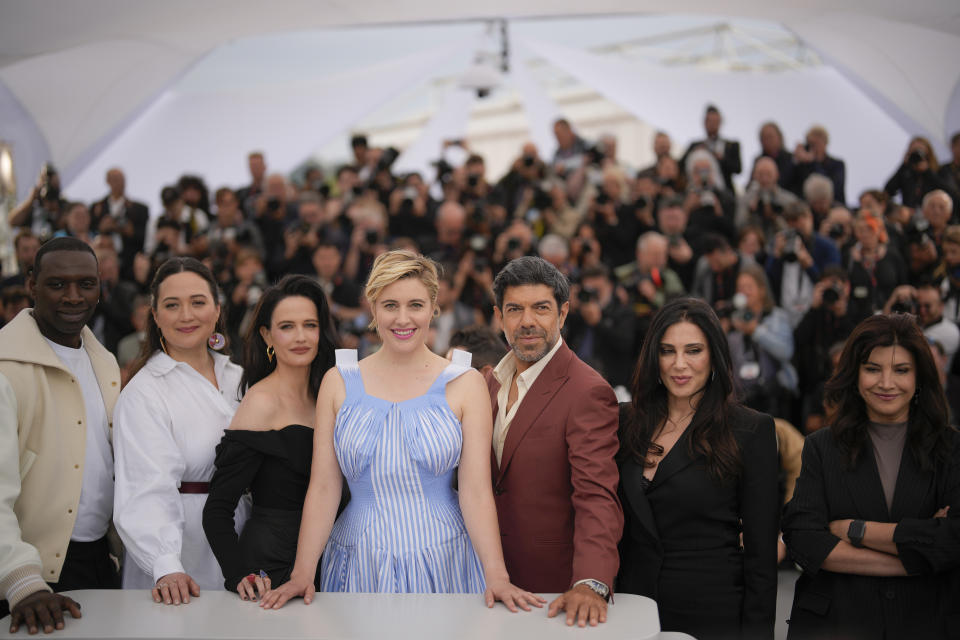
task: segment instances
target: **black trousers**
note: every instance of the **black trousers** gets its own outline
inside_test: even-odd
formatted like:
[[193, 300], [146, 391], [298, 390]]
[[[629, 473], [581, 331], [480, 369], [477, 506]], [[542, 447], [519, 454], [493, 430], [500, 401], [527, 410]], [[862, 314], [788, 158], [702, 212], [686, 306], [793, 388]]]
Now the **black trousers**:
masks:
[[[120, 589], [120, 576], [113, 562], [109, 556], [109, 547], [107, 537], [105, 536], [99, 540], [87, 542], [70, 541], [58, 582], [47, 584], [56, 592], [86, 589]], [[0, 600], [0, 619], [10, 614], [7, 600]]]

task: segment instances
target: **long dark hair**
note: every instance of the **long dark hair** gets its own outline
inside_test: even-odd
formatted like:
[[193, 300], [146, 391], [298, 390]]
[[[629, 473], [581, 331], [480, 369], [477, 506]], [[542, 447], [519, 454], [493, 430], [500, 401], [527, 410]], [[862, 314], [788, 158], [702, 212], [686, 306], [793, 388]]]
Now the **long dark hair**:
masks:
[[317, 354], [311, 364], [308, 381], [308, 388], [312, 398], [316, 398], [323, 377], [327, 370], [335, 364], [335, 350], [340, 344], [334, 328], [325, 292], [319, 283], [314, 279], [304, 275], [287, 275], [264, 292], [255, 308], [253, 322], [251, 322], [244, 340], [242, 365], [243, 372], [238, 393], [243, 394], [252, 386], [274, 371], [277, 362], [268, 358], [266, 351], [267, 345], [260, 333], [260, 327], [270, 328], [274, 311], [279, 302], [288, 297], [297, 296], [307, 298], [313, 302], [317, 310], [320, 332]]
[[[165, 279], [178, 273], [189, 272], [197, 275], [207, 281], [214, 304], [220, 306], [220, 298], [217, 283], [211, 271], [202, 263], [194, 258], [186, 257], [171, 257], [161, 264], [157, 270], [150, 284], [150, 302], [153, 313], [148, 313], [145, 328], [145, 338], [139, 354], [132, 367], [130, 376], [135, 375], [158, 350], [162, 350], [159, 328], [156, 323], [154, 315], [157, 309], [159, 287]], [[224, 318], [225, 314], [221, 312], [216, 323], [215, 331], [226, 337]], [[226, 344], [221, 352], [229, 355], [229, 344]]]
[[873, 315], [860, 323], [847, 340], [835, 372], [825, 385], [824, 401], [828, 408], [828, 422], [834, 438], [850, 467], [854, 466], [868, 439], [866, 405], [859, 391], [859, 380], [861, 365], [866, 362], [875, 348], [897, 345], [910, 352], [914, 357], [916, 377], [916, 393], [910, 404], [908, 421], [907, 446], [922, 470], [930, 471], [937, 460], [944, 460], [951, 454], [949, 437], [949, 415], [946, 399], [929, 345], [913, 316], [906, 314]]
[[621, 429], [620, 459], [631, 458], [653, 467], [647, 455], [663, 455], [663, 448], [651, 441], [655, 433], [668, 416], [668, 391], [660, 381], [660, 344], [668, 328], [680, 322], [688, 322], [698, 327], [706, 336], [712, 369], [689, 427], [688, 450], [691, 455], [701, 454], [705, 457], [707, 469], [720, 482], [737, 476], [741, 470], [739, 450], [728, 421], [729, 410], [734, 403], [734, 385], [728, 344], [718, 319], [712, 308], [702, 300], [686, 297], [668, 302], [654, 317], [645, 339], [634, 374], [632, 386], [632, 419]]

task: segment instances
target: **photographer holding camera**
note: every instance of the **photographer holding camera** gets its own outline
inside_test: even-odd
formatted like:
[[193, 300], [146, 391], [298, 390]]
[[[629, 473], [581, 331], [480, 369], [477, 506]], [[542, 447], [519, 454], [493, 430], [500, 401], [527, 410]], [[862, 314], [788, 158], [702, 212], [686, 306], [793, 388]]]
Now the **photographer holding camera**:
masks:
[[617, 167], [610, 167], [602, 171], [602, 184], [594, 190], [591, 186], [592, 197], [589, 201], [585, 220], [591, 223], [597, 233], [597, 238], [604, 248], [605, 260], [608, 265], [617, 265], [630, 261], [633, 256], [636, 237], [628, 235], [637, 230], [626, 227], [626, 221], [636, 220], [634, 206], [625, 202], [628, 193], [626, 176]]
[[840, 252], [842, 264], [848, 264], [849, 253], [856, 241], [853, 232], [853, 214], [844, 206], [836, 206], [831, 208], [827, 215], [821, 223], [819, 231], [821, 236], [829, 238]]
[[8, 215], [8, 222], [11, 227], [22, 227], [29, 228], [42, 242], [50, 238], [54, 232], [62, 227], [62, 217], [66, 210], [67, 202], [61, 195], [60, 175], [51, 163], [43, 163], [37, 182], [27, 199], [12, 209]]
[[955, 323], [943, 317], [944, 306], [939, 287], [931, 282], [927, 282], [918, 286], [904, 285], [896, 288], [884, 307], [884, 313], [909, 313], [915, 315], [918, 323], [929, 341], [938, 343], [942, 346], [946, 360], [946, 370], [950, 371], [955, 353], [960, 345], [960, 327]]
[[845, 164], [843, 160], [829, 156], [827, 150], [829, 135], [824, 127], [817, 125], [808, 130], [805, 143], [797, 145], [794, 152], [794, 158], [796, 163], [794, 191], [798, 195], [802, 195], [807, 178], [814, 174], [819, 174], [825, 176], [833, 183], [833, 199], [845, 205]]
[[[849, 274], [840, 266], [834, 265], [824, 269], [813, 291], [810, 307], [801, 320], [794, 333], [794, 343], [803, 347], [796, 350], [794, 360], [798, 375], [800, 392], [804, 402], [804, 407], [809, 407], [809, 400], [833, 371], [829, 354], [832, 345], [846, 340], [859, 320], [851, 314], [849, 306], [851, 287]], [[807, 411], [802, 421], [806, 425]]]
[[960, 225], [952, 225], [945, 231], [942, 242], [943, 260], [937, 274], [940, 278], [941, 291], [944, 302], [944, 311], [945, 317], [954, 322], [960, 322]]
[[121, 269], [125, 278], [131, 273], [134, 255], [144, 250], [149, 214], [147, 206], [140, 202], [130, 200], [125, 193], [125, 175], [120, 168], [112, 168], [106, 172], [106, 182], [109, 188], [108, 195], [91, 206], [91, 229], [100, 234], [112, 234], [115, 249], [120, 253]]
[[760, 227], [766, 236], [772, 236], [783, 228], [782, 215], [786, 207], [799, 200], [794, 194], [781, 187], [778, 183], [779, 174], [776, 162], [771, 158], [762, 155], [757, 161], [754, 168], [752, 181], [738, 201], [736, 220], [737, 228], [750, 224]]
[[609, 271], [604, 265], [586, 268], [582, 273], [576, 295], [571, 297], [571, 309], [565, 324], [566, 340], [571, 349], [584, 361], [601, 373], [611, 386], [623, 385], [629, 386], [635, 358], [634, 339], [634, 316], [630, 309], [621, 302], [615, 294]]
[[900, 193], [903, 204], [912, 208], [918, 208], [926, 194], [937, 189], [946, 189], [946, 185], [938, 173], [939, 165], [934, 151], [931, 144], [927, 138], [918, 136], [911, 139], [902, 163], [895, 173], [885, 184], [884, 191], [891, 196]]
[[747, 264], [741, 267], [736, 283], [736, 294], [733, 299], [733, 309], [730, 316], [731, 330], [727, 335], [736, 386], [743, 394], [743, 403], [752, 409], [777, 416], [789, 415], [789, 394], [796, 392], [798, 385], [797, 373], [791, 362], [794, 351], [793, 333], [786, 313], [774, 303], [764, 270], [759, 265]]
[[732, 194], [734, 188], [731, 176], [741, 173], [742, 167], [739, 141], [721, 138], [719, 133], [723, 118], [715, 105], [708, 105], [705, 110], [704, 123], [705, 138], [691, 142], [681, 160], [682, 165], [689, 167], [689, 158], [693, 152], [699, 149], [706, 150], [718, 165], [718, 169], [722, 172], [722, 186]]
[[388, 207], [389, 219], [388, 228], [390, 237], [403, 237], [416, 238], [433, 233], [433, 223], [430, 214], [433, 208], [427, 185], [419, 173], [411, 173], [402, 178], [400, 185], [390, 193]]
[[713, 154], [705, 149], [698, 148], [692, 151], [686, 160], [687, 187], [683, 205], [689, 216], [687, 226], [693, 236], [709, 232], [722, 234], [732, 243], [735, 238], [734, 216], [735, 200], [732, 192], [725, 188], [719, 166]]
[[820, 274], [827, 266], [840, 264], [840, 254], [834, 244], [814, 231], [813, 215], [806, 203], [798, 201], [788, 206], [783, 214], [787, 229], [778, 233], [774, 238], [772, 252], [768, 257], [766, 267], [775, 299], [787, 314], [792, 327], [796, 326], [810, 305], [814, 285], [820, 278]]
[[879, 218], [867, 210], [861, 210], [854, 223], [854, 231], [857, 243], [850, 251], [849, 269], [852, 295], [851, 312], [855, 320], [859, 322], [881, 308], [884, 303], [898, 286], [907, 283], [907, 269], [902, 257], [889, 246], [887, 230]]

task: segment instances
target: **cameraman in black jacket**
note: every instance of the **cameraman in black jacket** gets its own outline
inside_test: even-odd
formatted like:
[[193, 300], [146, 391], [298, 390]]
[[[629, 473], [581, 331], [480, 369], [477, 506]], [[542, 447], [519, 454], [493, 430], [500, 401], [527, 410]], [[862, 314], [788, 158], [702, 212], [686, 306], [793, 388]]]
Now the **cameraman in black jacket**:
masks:
[[601, 373], [611, 386], [623, 385], [629, 386], [634, 363], [634, 316], [632, 311], [617, 298], [608, 270], [604, 264], [582, 270], [577, 294], [571, 297], [571, 309], [565, 324], [567, 344], [585, 362]]
[[833, 373], [829, 353], [831, 346], [846, 339], [857, 323], [849, 309], [850, 289], [850, 277], [842, 267], [836, 265], [825, 268], [813, 289], [810, 308], [803, 316], [794, 333], [794, 343], [799, 346], [794, 353], [794, 364], [799, 376], [799, 385], [803, 406], [803, 420], [805, 425], [810, 414], [820, 409], [820, 396], [823, 382]]

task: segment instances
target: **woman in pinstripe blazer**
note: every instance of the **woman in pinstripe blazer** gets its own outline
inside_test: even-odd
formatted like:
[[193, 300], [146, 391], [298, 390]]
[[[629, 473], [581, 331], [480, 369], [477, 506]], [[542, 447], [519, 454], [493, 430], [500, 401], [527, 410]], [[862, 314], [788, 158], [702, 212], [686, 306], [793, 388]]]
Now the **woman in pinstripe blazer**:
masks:
[[960, 433], [949, 427], [946, 401], [928, 345], [912, 316], [896, 314], [868, 318], [855, 329], [827, 386], [826, 402], [833, 408], [829, 427], [807, 437], [802, 456], [802, 467], [791, 502], [787, 505], [782, 527], [790, 555], [804, 570], [796, 584], [789, 638], [957, 638], [960, 630]]

